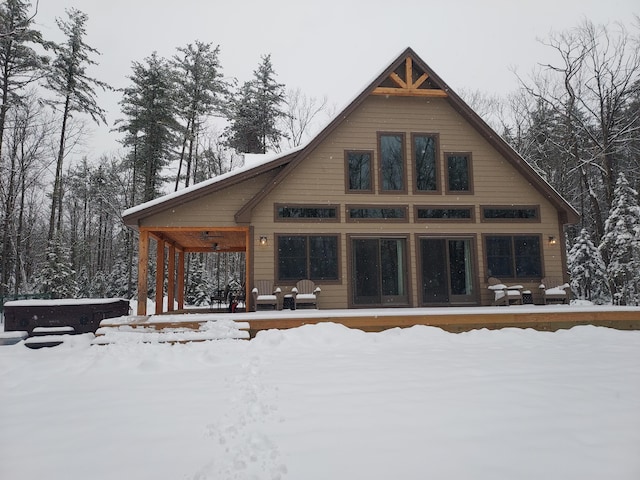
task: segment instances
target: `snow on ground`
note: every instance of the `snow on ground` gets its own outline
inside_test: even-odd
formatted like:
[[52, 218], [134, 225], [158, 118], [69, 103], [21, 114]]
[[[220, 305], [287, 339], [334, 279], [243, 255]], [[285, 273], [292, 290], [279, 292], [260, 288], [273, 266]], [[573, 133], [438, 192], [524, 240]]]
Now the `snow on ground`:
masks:
[[437, 328], [420, 326], [369, 334], [328, 322], [290, 330], [261, 332], [254, 341], [226, 340], [179, 345], [127, 343], [90, 347], [92, 335], [72, 336], [58, 348], [31, 350], [20, 344], [0, 347], [0, 479], [32, 479], [323, 479], [361, 478], [374, 479], [604, 479], [640, 479], [640, 332], [583, 326], [553, 333], [519, 329], [479, 330], [453, 335]]

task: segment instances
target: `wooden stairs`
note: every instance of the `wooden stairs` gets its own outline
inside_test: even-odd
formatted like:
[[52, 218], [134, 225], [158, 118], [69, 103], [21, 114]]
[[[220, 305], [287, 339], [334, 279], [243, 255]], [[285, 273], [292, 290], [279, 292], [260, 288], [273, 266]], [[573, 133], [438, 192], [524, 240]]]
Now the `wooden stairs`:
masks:
[[186, 314], [184, 315], [166, 315], [132, 316], [112, 318], [103, 320], [100, 327], [96, 332], [96, 336], [92, 343], [94, 345], [105, 345], [119, 343], [166, 343], [171, 344], [197, 342], [212, 340], [233, 339], [249, 339], [249, 323], [232, 320], [218, 314]]

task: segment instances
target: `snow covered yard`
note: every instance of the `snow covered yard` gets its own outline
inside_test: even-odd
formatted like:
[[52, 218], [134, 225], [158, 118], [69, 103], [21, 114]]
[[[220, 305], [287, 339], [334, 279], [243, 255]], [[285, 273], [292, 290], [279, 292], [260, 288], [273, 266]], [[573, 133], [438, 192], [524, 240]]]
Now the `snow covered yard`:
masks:
[[292, 479], [391, 478], [414, 479], [639, 479], [640, 470], [640, 331], [620, 331], [587, 325], [553, 333], [517, 329], [479, 330], [458, 334], [422, 326], [370, 334], [328, 323], [288, 330], [260, 332], [254, 341], [218, 341], [178, 345], [129, 343], [89, 347], [92, 335], [76, 336], [54, 349], [29, 350], [22, 345], [0, 347], [0, 478], [7, 479]]

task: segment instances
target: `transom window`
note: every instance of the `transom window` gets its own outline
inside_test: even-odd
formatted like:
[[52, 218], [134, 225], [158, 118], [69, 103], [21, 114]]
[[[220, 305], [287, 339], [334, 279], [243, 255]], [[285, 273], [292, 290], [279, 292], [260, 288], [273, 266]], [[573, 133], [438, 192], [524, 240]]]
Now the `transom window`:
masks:
[[487, 259], [487, 275], [502, 278], [534, 278], [539, 279], [542, 275], [541, 248], [540, 235], [516, 235], [510, 236], [486, 236], [485, 241], [485, 247]]
[[277, 254], [278, 280], [295, 282], [302, 279], [321, 280], [338, 280], [338, 235], [278, 235], [277, 240], [278, 249]]
[[350, 206], [347, 206], [348, 218], [350, 220], [407, 220], [407, 206], [387, 207]]
[[453, 221], [472, 221], [474, 217], [473, 212], [473, 206], [457, 207], [452, 207], [446, 206], [442, 207], [438, 206], [427, 206], [425, 207], [416, 207], [416, 220]]
[[423, 192], [435, 192], [439, 191], [438, 184], [438, 166], [437, 139], [437, 135], [417, 134], [412, 134], [413, 144], [413, 154], [415, 170], [416, 186], [415, 184], [416, 191]]
[[490, 221], [540, 221], [539, 206], [482, 206], [483, 220]]
[[406, 190], [405, 173], [404, 134], [398, 133], [383, 133], [379, 135], [380, 178], [380, 192], [394, 192]]
[[347, 174], [347, 180], [346, 190], [352, 192], [369, 192], [373, 191], [372, 169], [372, 152], [368, 151], [345, 151], [345, 159]]
[[471, 155], [468, 153], [446, 153], [447, 179], [447, 190], [451, 192], [472, 193], [471, 182]]
[[275, 206], [276, 210], [276, 219], [280, 221], [294, 221], [298, 220], [307, 221], [338, 221], [338, 208], [335, 206], [323, 206], [301, 205], [288, 205], [278, 204]]

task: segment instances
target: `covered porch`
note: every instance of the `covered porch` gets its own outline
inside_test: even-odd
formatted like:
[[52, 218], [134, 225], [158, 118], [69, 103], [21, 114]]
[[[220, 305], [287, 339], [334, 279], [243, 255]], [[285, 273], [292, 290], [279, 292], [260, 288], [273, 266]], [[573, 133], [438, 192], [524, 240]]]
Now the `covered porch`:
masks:
[[[164, 287], [166, 282], [167, 312], [184, 309], [185, 303], [186, 253], [212, 253], [241, 252], [245, 254], [245, 290], [250, 291], [250, 276], [252, 255], [253, 233], [251, 227], [161, 227], [139, 226], [138, 278], [137, 288], [138, 292], [137, 315], [143, 316], [153, 312], [147, 312], [148, 289], [150, 262], [154, 253], [153, 243], [155, 243], [155, 258], [156, 262], [155, 287], [155, 314], [165, 313], [163, 299], [165, 295]], [[246, 303], [249, 310], [250, 296], [246, 295]]]

